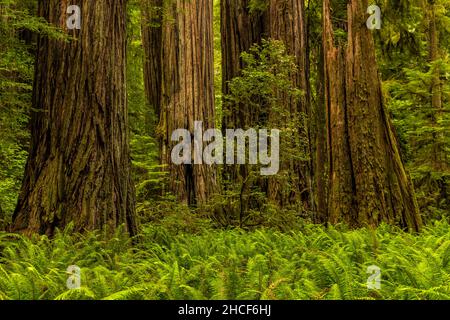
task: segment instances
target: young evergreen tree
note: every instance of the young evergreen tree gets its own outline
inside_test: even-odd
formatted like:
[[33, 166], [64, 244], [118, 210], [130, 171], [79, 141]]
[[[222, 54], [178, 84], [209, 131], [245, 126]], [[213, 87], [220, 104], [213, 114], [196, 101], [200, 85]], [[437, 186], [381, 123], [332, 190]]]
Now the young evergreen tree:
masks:
[[[289, 143], [284, 143], [290, 139], [282, 139], [280, 162], [280, 171], [277, 176], [266, 179], [256, 179], [259, 189], [266, 194], [271, 202], [283, 207], [298, 204], [304, 209], [312, 209], [313, 202], [312, 181], [311, 176], [312, 167], [310, 159], [309, 130], [307, 119], [310, 113], [310, 91], [308, 78], [309, 74], [308, 46], [305, 13], [305, 6], [303, 0], [282, 1], [278, 0], [251, 0], [247, 1], [229, 0], [222, 0], [222, 52], [223, 92], [225, 97], [230, 94], [230, 81], [241, 75], [242, 70], [245, 66], [241, 56], [255, 44], [260, 44], [263, 39], [281, 41], [286, 49], [285, 54], [294, 57], [295, 68], [290, 71], [290, 85], [303, 93], [299, 96], [291, 95], [278, 91], [269, 100], [277, 100], [278, 108], [273, 108], [273, 103], [262, 100], [260, 108], [255, 109], [251, 104], [224, 101], [222, 129], [237, 128], [246, 129], [259, 126], [278, 128], [285, 134], [295, 127]], [[233, 183], [241, 184], [248, 180], [250, 169], [246, 164], [239, 166], [226, 166], [224, 170], [224, 179]], [[294, 159], [294, 153], [300, 154], [302, 159]], [[276, 73], [277, 69], [274, 63], [272, 72]], [[293, 143], [302, 140], [302, 145]]]

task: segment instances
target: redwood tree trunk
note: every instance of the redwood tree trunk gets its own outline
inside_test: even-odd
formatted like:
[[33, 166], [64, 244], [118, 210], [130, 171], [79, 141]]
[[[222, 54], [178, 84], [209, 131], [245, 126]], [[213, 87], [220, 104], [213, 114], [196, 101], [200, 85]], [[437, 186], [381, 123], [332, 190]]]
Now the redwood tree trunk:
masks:
[[315, 218], [315, 222], [324, 223], [327, 221], [327, 203], [328, 199], [327, 194], [327, 178], [328, 170], [327, 135], [327, 113], [325, 109], [325, 97], [324, 92], [325, 88], [324, 71], [324, 57], [323, 48], [319, 47], [317, 56], [319, 60], [317, 66], [317, 71], [318, 79], [316, 83], [316, 92], [317, 100], [314, 105], [315, 109], [314, 127], [316, 128], [313, 132], [315, 149], [314, 152], [314, 164], [313, 169], [316, 207]]
[[155, 114], [159, 116], [161, 101], [161, 79], [162, 81], [161, 64], [162, 38], [162, 10], [163, 0], [142, 0], [141, 4], [142, 18], [142, 39], [144, 51], [144, 81], [147, 100], [151, 107], [155, 110]]
[[217, 189], [215, 167], [204, 164], [196, 164], [174, 165], [171, 160], [171, 150], [178, 142], [171, 142], [172, 132], [177, 129], [187, 129], [194, 135], [194, 121], [202, 121], [204, 131], [215, 127], [214, 91], [213, 36], [213, 4], [211, 0], [175, 0], [164, 4], [164, 12], [170, 17], [164, 20], [162, 30], [162, 94], [159, 129], [158, 129], [161, 139], [163, 164], [168, 165], [169, 179], [169, 189], [180, 201], [189, 205], [205, 203]]
[[[101, 1], [79, 0], [75, 1], [59, 0], [39, 1], [39, 15], [54, 25], [66, 30], [76, 40], [64, 41], [43, 37], [39, 39], [33, 99], [34, 110], [31, 121], [32, 141], [24, 179], [17, 207], [13, 217], [12, 230], [28, 233], [38, 232], [52, 235], [57, 227], [61, 228], [72, 222], [76, 231], [82, 231], [103, 228], [111, 229], [123, 224], [131, 235], [136, 233], [134, 189], [130, 176], [130, 154], [129, 150], [125, 77], [126, 47], [125, 0], [107, 0]], [[81, 29], [68, 31], [66, 25], [68, 5], [79, 5], [82, 11]]]
[[[428, 8], [429, 30], [429, 61], [432, 63], [440, 59], [439, 46], [439, 31], [437, 27], [436, 6], [435, 1], [427, 1]], [[433, 126], [439, 127], [439, 123], [443, 116], [442, 97], [442, 85], [440, 77], [440, 69], [436, 68], [434, 71], [430, 93], [432, 97]], [[433, 133], [433, 142], [432, 151], [433, 167], [437, 170], [444, 170], [446, 164], [444, 146], [444, 135], [441, 133]]]
[[[299, 101], [295, 101], [291, 98], [285, 97], [281, 97], [283, 101], [282, 104], [290, 114], [302, 113], [308, 117], [310, 114], [310, 94], [309, 73], [309, 53], [307, 37], [305, 10], [304, 0], [270, 0], [265, 20], [265, 37], [282, 41], [286, 47], [287, 54], [294, 56], [298, 70], [292, 73], [291, 76], [293, 87], [301, 89], [303, 94]], [[291, 190], [283, 190], [283, 182], [278, 180], [277, 177], [269, 179], [268, 190], [269, 198], [282, 205], [300, 201], [305, 209], [312, 209], [313, 201], [313, 196], [311, 176], [312, 164], [308, 161], [298, 161], [294, 162], [289, 159], [280, 159], [281, 163], [281, 170], [285, 170]], [[309, 121], [306, 117], [303, 125], [299, 130], [298, 135], [304, 137], [309, 141], [310, 140]], [[298, 151], [310, 157], [311, 151], [307, 145], [303, 150]], [[279, 125], [282, 129], [284, 124], [282, 119]]]
[[[348, 0], [347, 5], [347, 23], [338, 25], [332, 20], [331, 11], [337, 12], [337, 8], [332, 7], [329, 0], [324, 0], [323, 12], [324, 24], [323, 38], [325, 61], [324, 65], [325, 83], [325, 98], [327, 117], [329, 169], [329, 182], [328, 221], [333, 223], [344, 221], [352, 226], [377, 225], [383, 221], [413, 230], [419, 230], [421, 221], [412, 185], [403, 165], [394, 130], [384, 106], [379, 75], [377, 68], [373, 38], [365, 23], [367, 17], [368, 0]], [[334, 31], [339, 27], [343, 27], [348, 36], [346, 40], [335, 38]]]

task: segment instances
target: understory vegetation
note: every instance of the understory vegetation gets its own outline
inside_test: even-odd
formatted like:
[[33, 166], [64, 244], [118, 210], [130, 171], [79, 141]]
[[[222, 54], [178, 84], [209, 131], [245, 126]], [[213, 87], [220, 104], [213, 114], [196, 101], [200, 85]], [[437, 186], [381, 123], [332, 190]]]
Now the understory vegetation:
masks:
[[[183, 226], [192, 232], [177, 228], [169, 221], [143, 225], [142, 235], [136, 240], [138, 244], [133, 247], [119, 230], [114, 237], [107, 240], [99, 233], [91, 233], [84, 235], [72, 235], [70, 227], [58, 233], [52, 241], [44, 236], [36, 236], [31, 239], [15, 234], [0, 233], [0, 299], [232, 299], [450, 299], [450, 225], [446, 222], [434, 222], [419, 234], [409, 234], [388, 225], [382, 225], [376, 230], [361, 229], [356, 231], [347, 230], [342, 226], [328, 228], [316, 225], [306, 224], [298, 230], [286, 233], [271, 229], [245, 231], [237, 229], [215, 230], [205, 220], [195, 219]], [[378, 266], [381, 270], [381, 286], [379, 290], [368, 290], [367, 285], [367, 268], [372, 265]], [[66, 271], [71, 264], [81, 268], [81, 288], [68, 290], [66, 284], [69, 276]]]

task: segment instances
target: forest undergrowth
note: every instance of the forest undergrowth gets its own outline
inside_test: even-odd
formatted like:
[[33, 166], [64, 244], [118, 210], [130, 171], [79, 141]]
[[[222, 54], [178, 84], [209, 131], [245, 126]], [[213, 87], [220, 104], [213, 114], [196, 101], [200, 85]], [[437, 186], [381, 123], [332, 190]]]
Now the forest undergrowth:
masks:
[[[0, 233], [0, 299], [105, 299], [110, 300], [133, 299], [371, 299], [450, 299], [450, 226], [448, 222], [435, 221], [419, 234], [406, 233], [392, 226], [383, 225], [376, 229], [347, 230], [344, 226], [328, 227], [306, 224], [296, 231], [282, 232], [267, 228], [250, 231], [236, 229], [224, 230], [215, 229], [206, 221], [199, 219], [177, 227], [169, 222], [144, 224], [135, 245], [119, 231], [107, 241], [99, 231], [83, 235], [73, 234], [70, 227], [60, 232], [51, 240], [45, 236], [24, 237], [16, 234]], [[81, 269], [81, 287], [76, 289], [67, 289], [68, 276], [67, 267], [75, 265]], [[368, 290], [367, 283], [369, 276], [368, 267], [373, 265], [380, 268], [380, 289]], [[196, 232], [187, 233], [182, 228], [190, 228]]]

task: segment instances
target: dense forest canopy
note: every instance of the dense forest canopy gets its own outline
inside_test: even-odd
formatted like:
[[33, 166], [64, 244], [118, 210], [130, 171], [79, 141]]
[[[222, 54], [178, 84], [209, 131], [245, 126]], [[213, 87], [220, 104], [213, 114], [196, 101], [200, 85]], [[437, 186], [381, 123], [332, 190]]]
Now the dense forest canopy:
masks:
[[[0, 231], [0, 242], [0, 270], [8, 275], [14, 272], [8, 261], [19, 257], [20, 250], [42, 245], [49, 238], [65, 247], [74, 242], [65, 229], [120, 259], [132, 259], [132, 245], [145, 252], [176, 243], [181, 251], [216, 241], [223, 256], [241, 254], [248, 263], [243, 272], [251, 277], [255, 271], [269, 277], [257, 284], [255, 279], [224, 279], [240, 268], [237, 258], [225, 267], [221, 283], [197, 283], [198, 274], [193, 275], [193, 283], [160, 291], [137, 286], [126, 292], [126, 285], [76, 293], [93, 298], [104, 297], [125, 289], [124, 296], [152, 298], [252, 298], [364, 298], [368, 293], [352, 287], [349, 279], [320, 280], [331, 270], [376, 259], [384, 268], [405, 245], [401, 238], [413, 239], [418, 251], [405, 256], [403, 262], [410, 267], [429, 258], [419, 255], [420, 248], [436, 251], [439, 278], [429, 283], [422, 279], [409, 280], [391, 275], [391, 281], [414, 289], [405, 292], [406, 298], [429, 297], [423, 290], [438, 288], [443, 297], [450, 298], [450, 291], [441, 284], [449, 279], [450, 155], [450, 0], [107, 0], [0, 0]], [[287, 267], [289, 254], [281, 251], [296, 243], [308, 249], [301, 261], [313, 269], [312, 273], [299, 276], [306, 291], [299, 292]], [[271, 276], [271, 261], [255, 248], [245, 251], [245, 242], [270, 246], [286, 267], [284, 276]], [[180, 261], [178, 254], [160, 254], [172, 274], [195, 268], [194, 259], [205, 259], [205, 252], [192, 254], [192, 261]], [[331, 242], [355, 246], [355, 253], [341, 251], [341, 265], [321, 236], [329, 233]], [[80, 246], [80, 263], [63, 256], [60, 264], [90, 264], [88, 250]], [[64, 294], [56, 287], [42, 292], [41, 298], [71, 298], [71, 293]], [[14, 246], [16, 232], [21, 238], [17, 256], [10, 250], [4, 261], [1, 251]], [[0, 299], [12, 294], [7, 281], [0, 280]], [[390, 291], [374, 294], [372, 298], [402, 296]], [[384, 241], [377, 245], [376, 234], [392, 239], [392, 247]], [[330, 269], [312, 267], [314, 259], [322, 260]], [[97, 232], [118, 244], [98, 242]], [[236, 243], [235, 253], [226, 252], [226, 242]], [[442, 238], [444, 242], [426, 243], [423, 237]], [[354, 267], [348, 267], [347, 275], [362, 273]], [[311, 257], [315, 246], [324, 256]], [[24, 261], [32, 261], [34, 256], [25, 256]], [[264, 175], [271, 166], [277, 170]], [[222, 295], [209, 295], [212, 289]], [[209, 262], [211, 271], [217, 262]], [[256, 295], [248, 294], [256, 286]], [[164, 273], [164, 266], [154, 272]]]

